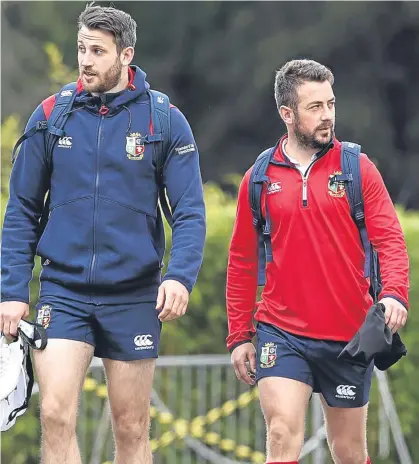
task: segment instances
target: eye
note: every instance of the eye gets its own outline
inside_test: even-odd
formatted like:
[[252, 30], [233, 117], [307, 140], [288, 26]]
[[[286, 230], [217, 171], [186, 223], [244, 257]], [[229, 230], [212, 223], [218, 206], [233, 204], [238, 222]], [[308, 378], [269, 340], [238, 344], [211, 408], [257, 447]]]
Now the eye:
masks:
[[77, 45], [79, 46], [77, 47], [79, 52], [83, 52], [85, 51], [85, 47], [81, 45]]
[[333, 108], [335, 105], [335, 101], [331, 101], [333, 102], [329, 102], [329, 108]]
[[314, 105], [309, 109], [313, 110], [316, 110], [320, 108], [320, 104], [316, 104]]
[[102, 55], [104, 51], [101, 49], [95, 49], [95, 54], [100, 56], [101, 55]]

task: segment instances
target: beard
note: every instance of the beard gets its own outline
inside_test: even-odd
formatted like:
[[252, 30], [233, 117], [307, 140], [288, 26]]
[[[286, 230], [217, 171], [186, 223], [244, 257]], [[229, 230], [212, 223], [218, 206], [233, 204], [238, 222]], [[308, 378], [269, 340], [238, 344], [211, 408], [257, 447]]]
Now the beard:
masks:
[[[121, 79], [122, 64], [118, 57], [114, 64], [105, 72], [100, 74], [90, 70], [91, 69], [84, 69], [79, 71], [83, 81], [83, 85], [84, 89], [90, 93], [96, 93], [100, 94], [108, 92], [112, 89], [117, 86]], [[95, 77], [92, 83], [89, 83], [83, 80], [83, 76], [84, 72], [93, 73]]]
[[301, 124], [299, 119], [297, 115], [296, 122], [294, 133], [295, 137], [300, 147], [306, 149], [321, 150], [325, 148], [331, 141], [334, 137], [334, 123], [332, 122], [320, 124], [313, 132], [304, 131]]

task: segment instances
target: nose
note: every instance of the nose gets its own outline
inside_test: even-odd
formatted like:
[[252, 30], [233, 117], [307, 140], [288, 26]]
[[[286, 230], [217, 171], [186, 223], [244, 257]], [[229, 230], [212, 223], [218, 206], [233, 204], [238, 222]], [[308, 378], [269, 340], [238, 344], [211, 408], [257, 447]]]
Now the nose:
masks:
[[333, 108], [329, 108], [326, 104], [326, 106], [323, 111], [321, 117], [322, 121], [332, 121], [334, 117], [334, 112]]
[[92, 66], [93, 64], [93, 62], [91, 54], [87, 51], [81, 56], [80, 65], [84, 68], [88, 68]]

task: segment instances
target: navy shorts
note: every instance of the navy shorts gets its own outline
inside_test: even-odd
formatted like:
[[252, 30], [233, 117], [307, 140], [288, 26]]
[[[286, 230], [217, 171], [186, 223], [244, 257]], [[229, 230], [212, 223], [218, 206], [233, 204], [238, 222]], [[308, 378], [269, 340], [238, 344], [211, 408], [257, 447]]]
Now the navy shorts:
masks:
[[118, 304], [100, 304], [86, 303], [55, 297], [43, 296], [36, 306], [37, 316], [36, 321], [46, 328], [48, 338], [68, 339], [87, 343], [95, 347], [94, 356], [116, 360], [136, 360], [150, 358], [157, 358], [161, 331], [161, 323], [158, 317], [159, 312], [155, 309], [156, 301]]
[[257, 323], [257, 368], [256, 377], [257, 381], [265, 377], [283, 377], [299, 381], [311, 386], [314, 392], [321, 393], [330, 407], [349, 408], [361, 407], [368, 403], [374, 365], [373, 361], [370, 365], [343, 360], [338, 360], [337, 357], [347, 343], [313, 339], [291, 334], [271, 325], [263, 323]]

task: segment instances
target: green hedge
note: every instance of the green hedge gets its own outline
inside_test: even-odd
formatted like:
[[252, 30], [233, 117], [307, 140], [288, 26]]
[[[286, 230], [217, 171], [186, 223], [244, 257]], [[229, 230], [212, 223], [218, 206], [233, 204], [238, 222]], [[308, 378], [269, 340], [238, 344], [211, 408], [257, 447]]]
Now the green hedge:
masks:
[[[192, 293], [187, 314], [181, 319], [165, 324], [162, 339], [162, 354], [226, 353], [225, 344], [227, 329], [225, 302], [225, 284], [227, 255], [236, 209], [236, 199], [223, 191], [216, 185], [209, 183], [205, 185], [208, 227], [204, 261], [196, 287]], [[419, 374], [414, 367], [419, 365], [419, 339], [417, 335], [419, 328], [419, 214], [397, 210], [405, 233], [411, 265], [410, 315], [407, 327], [402, 330], [402, 336], [409, 350], [409, 355], [390, 370], [391, 387], [414, 462], [419, 462], [419, 443], [415, 438], [419, 431]], [[29, 412], [17, 421], [16, 426], [7, 433], [2, 434], [2, 456], [7, 463], [14, 464], [38, 462], [39, 423], [36, 419], [37, 403], [33, 401]], [[2, 164], [1, 217], [3, 222], [4, 211], [8, 196], [8, 180], [10, 173], [10, 159], [8, 155], [21, 130], [21, 123], [18, 117], [12, 115], [4, 119], [1, 138]], [[48, 52], [55, 59], [51, 59], [53, 81], [57, 87], [67, 72], [60, 72], [61, 59], [51, 44]], [[37, 261], [31, 286], [32, 306], [36, 301], [38, 293], [39, 259]], [[369, 434], [373, 460], [375, 455], [377, 433], [373, 428]], [[168, 247], [170, 251], [170, 232], [166, 227]], [[388, 464], [396, 462], [393, 454]], [[237, 185], [237, 176], [233, 177], [232, 182]]]

